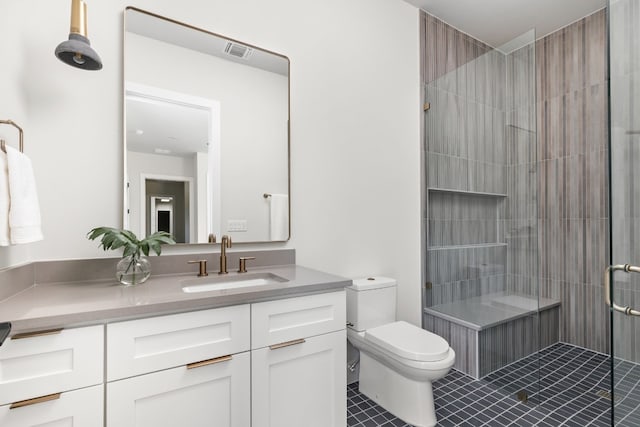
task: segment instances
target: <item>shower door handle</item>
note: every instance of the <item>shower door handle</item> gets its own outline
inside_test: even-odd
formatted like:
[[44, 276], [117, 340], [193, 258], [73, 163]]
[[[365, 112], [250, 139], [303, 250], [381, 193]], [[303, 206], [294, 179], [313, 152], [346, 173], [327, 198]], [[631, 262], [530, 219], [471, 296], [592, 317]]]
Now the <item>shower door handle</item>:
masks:
[[636, 273], [640, 273], [640, 267], [634, 266], [628, 264], [620, 265], [616, 265], [608, 266], [605, 270], [604, 280], [605, 288], [604, 292], [605, 294], [605, 301], [607, 305], [616, 311], [626, 314], [624, 315], [640, 316], [640, 312], [627, 306], [628, 307], [623, 307], [618, 305], [611, 301], [610, 296], [610, 278], [613, 272], [621, 270], [627, 273], [632, 272]]

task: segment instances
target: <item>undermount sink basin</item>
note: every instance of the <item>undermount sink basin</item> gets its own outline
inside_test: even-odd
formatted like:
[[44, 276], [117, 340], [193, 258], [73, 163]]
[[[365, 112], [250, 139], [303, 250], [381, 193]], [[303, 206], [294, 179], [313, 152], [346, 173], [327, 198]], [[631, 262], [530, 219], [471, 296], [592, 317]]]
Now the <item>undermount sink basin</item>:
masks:
[[271, 273], [256, 273], [254, 274], [246, 274], [230, 276], [224, 276], [210, 277], [182, 280], [182, 292], [189, 293], [194, 293], [205, 292], [228, 289], [234, 289], [246, 287], [268, 285], [286, 282], [289, 280]]

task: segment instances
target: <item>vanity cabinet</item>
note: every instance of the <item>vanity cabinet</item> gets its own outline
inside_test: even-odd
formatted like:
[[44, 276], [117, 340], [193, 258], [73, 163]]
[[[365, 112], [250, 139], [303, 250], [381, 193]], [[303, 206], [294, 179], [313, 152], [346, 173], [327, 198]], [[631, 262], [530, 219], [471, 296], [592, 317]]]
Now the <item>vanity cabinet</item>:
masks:
[[90, 427], [103, 425], [103, 398], [104, 342], [103, 325], [81, 328], [14, 335], [0, 347], [0, 425], [4, 427], [46, 425], [73, 425]]
[[250, 305], [235, 306], [115, 323], [107, 325], [107, 427], [172, 427], [180, 425], [246, 427], [250, 426], [250, 365]]
[[342, 427], [346, 425], [346, 334], [345, 330], [346, 318], [345, 295], [343, 291], [254, 304], [252, 306], [252, 427]]
[[171, 427], [188, 422], [189, 427], [209, 426], [224, 427], [286, 427], [291, 426], [344, 427], [346, 423], [346, 372], [344, 366], [346, 358], [346, 304], [344, 291], [300, 297], [109, 324], [107, 328], [107, 427]]
[[119, 322], [96, 326], [48, 332], [26, 337], [14, 336], [0, 347], [0, 427], [48, 426], [111, 427], [173, 427], [182, 425], [190, 427], [287, 427], [291, 426], [344, 427], [346, 423], [346, 338], [345, 334], [346, 312], [344, 291], [334, 292]]

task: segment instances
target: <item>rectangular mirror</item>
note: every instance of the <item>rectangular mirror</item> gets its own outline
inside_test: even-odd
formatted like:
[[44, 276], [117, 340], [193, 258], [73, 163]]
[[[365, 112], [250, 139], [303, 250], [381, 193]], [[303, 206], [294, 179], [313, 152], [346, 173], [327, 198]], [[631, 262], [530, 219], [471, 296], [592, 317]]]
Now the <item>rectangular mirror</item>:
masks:
[[171, 232], [179, 243], [212, 243], [226, 233], [235, 242], [264, 242], [289, 240], [289, 217], [289, 61], [287, 57], [161, 16], [132, 7], [125, 9], [124, 58], [124, 227], [143, 237], [159, 230]]

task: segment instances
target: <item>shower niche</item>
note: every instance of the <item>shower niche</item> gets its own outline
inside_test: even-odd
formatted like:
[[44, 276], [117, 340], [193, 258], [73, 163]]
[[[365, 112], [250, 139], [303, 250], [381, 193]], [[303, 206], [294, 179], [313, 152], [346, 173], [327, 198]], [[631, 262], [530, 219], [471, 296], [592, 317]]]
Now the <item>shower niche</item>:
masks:
[[505, 206], [506, 194], [492, 193], [485, 193], [435, 188], [428, 188], [427, 249], [427, 268], [430, 280], [430, 288], [426, 294], [426, 306], [437, 306], [458, 300], [506, 290], [505, 277], [506, 272], [507, 246], [505, 239]]

